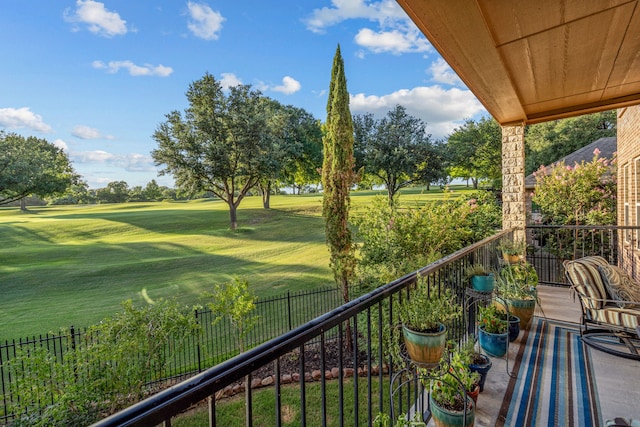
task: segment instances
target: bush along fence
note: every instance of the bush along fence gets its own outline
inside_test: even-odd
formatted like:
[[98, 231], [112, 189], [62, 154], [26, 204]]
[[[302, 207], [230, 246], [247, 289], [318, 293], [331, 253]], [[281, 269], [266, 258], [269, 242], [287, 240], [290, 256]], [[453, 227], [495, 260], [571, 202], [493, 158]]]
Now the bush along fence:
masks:
[[[71, 420], [94, 419], [96, 412], [107, 413], [132, 403], [147, 395], [207, 369], [240, 353], [236, 334], [227, 318], [214, 322], [216, 316], [210, 309], [199, 308], [187, 313], [175, 303], [162, 302], [139, 310], [128, 303], [123, 304], [124, 311], [98, 325], [87, 328], [75, 328], [24, 339], [6, 340], [0, 343], [0, 425], [9, 423], [31, 425], [63, 424]], [[259, 319], [243, 338], [245, 350], [285, 333], [342, 304], [341, 295], [334, 286], [311, 291], [291, 292], [278, 296], [256, 300], [254, 313]], [[96, 407], [95, 401], [104, 401], [107, 407]], [[132, 390], [131, 396], [122, 396], [122, 390]]]

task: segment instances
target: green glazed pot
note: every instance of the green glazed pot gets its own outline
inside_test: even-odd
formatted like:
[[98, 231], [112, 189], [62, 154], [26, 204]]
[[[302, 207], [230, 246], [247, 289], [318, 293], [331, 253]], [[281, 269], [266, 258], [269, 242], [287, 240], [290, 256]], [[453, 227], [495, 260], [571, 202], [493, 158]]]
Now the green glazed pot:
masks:
[[436, 427], [468, 427], [474, 425], [475, 411], [475, 405], [468, 395], [466, 399], [469, 404], [466, 413], [466, 419], [465, 421], [463, 411], [451, 411], [438, 405], [438, 404], [430, 395], [429, 399], [431, 412]]
[[520, 318], [520, 330], [527, 330], [534, 313], [536, 302], [534, 299], [528, 299], [524, 300], [516, 299], [507, 299], [506, 301], [510, 314], [516, 316]]
[[430, 365], [439, 363], [446, 344], [446, 328], [444, 324], [441, 324], [438, 332], [434, 333], [425, 333], [412, 330], [403, 325], [403, 335], [405, 344], [410, 358], [417, 363]]
[[472, 276], [471, 281], [473, 289], [479, 292], [492, 292], [494, 288], [495, 281], [495, 277], [492, 275], [488, 275], [484, 276]]

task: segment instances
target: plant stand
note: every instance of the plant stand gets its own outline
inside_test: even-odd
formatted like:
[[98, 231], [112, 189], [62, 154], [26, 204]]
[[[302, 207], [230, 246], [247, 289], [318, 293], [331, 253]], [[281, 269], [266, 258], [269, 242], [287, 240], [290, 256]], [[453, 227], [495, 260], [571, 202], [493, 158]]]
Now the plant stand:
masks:
[[[465, 289], [465, 306], [463, 315], [467, 317], [467, 339], [471, 338], [475, 342], [478, 338], [477, 317], [479, 304], [490, 304], [496, 301], [504, 305], [508, 319], [510, 318], [511, 314], [508, 307], [504, 301], [493, 292], [480, 292], [470, 288]], [[500, 357], [506, 360], [506, 372], [510, 377], [514, 377], [517, 375], [509, 370], [509, 352], [510, 340], [507, 338], [507, 350], [504, 356]]]
[[[429, 382], [435, 380], [441, 380], [440, 376], [436, 374], [441, 364], [422, 364], [411, 360], [405, 347], [401, 344], [401, 356], [404, 361], [404, 368], [394, 373], [391, 378], [390, 383], [391, 415], [391, 420], [394, 422], [400, 414], [396, 412], [396, 408], [406, 408], [406, 410], [400, 410], [399, 413], [405, 413], [408, 420], [414, 420], [417, 413], [419, 421], [420, 420], [427, 424], [432, 417], [432, 411], [430, 405], [430, 391], [429, 386], [425, 387], [425, 382]], [[461, 394], [466, 402], [467, 396], [465, 388], [455, 375], [451, 374], [456, 380]], [[463, 411], [463, 425], [466, 425], [467, 411]], [[474, 403], [472, 408], [475, 409]]]

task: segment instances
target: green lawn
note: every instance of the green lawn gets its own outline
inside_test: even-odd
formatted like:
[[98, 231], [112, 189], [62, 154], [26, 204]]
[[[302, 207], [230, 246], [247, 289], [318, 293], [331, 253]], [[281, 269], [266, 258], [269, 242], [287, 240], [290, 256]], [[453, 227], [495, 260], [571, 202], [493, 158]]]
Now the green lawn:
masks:
[[[227, 204], [211, 200], [165, 203], [128, 203], [124, 204], [33, 208], [24, 213], [15, 208], [0, 208], [0, 294], [3, 300], [0, 306], [0, 340], [18, 338], [71, 326], [85, 326], [95, 323], [117, 311], [122, 300], [131, 299], [136, 303], [163, 298], [175, 297], [187, 304], [202, 302], [201, 295], [215, 283], [227, 281], [234, 275], [246, 276], [257, 296], [268, 296], [333, 284], [324, 237], [320, 195], [272, 196], [270, 211], [262, 209], [260, 197], [249, 197], [243, 201], [238, 212], [239, 231], [230, 232]], [[402, 193], [405, 204], [442, 198], [442, 191], [432, 189], [429, 193], [414, 189]], [[378, 192], [354, 192], [352, 199], [354, 214], [370, 203]]]
[[[234, 427], [245, 426], [245, 407], [244, 393], [232, 398], [219, 401], [216, 406], [216, 425]], [[253, 424], [257, 426], [266, 426], [275, 425], [275, 393], [273, 386], [253, 392]], [[297, 426], [301, 425], [300, 389], [298, 384], [282, 385], [281, 394], [282, 426]], [[321, 384], [317, 382], [306, 383], [305, 389], [306, 395], [305, 415], [307, 424], [313, 426], [322, 425], [322, 406]], [[326, 421], [328, 426], [339, 426], [339, 386], [338, 381], [326, 381]], [[173, 426], [180, 427], [194, 427], [208, 425], [208, 411], [206, 406], [202, 406], [171, 421]], [[354, 397], [354, 384], [352, 379], [344, 379], [343, 401], [346, 425], [353, 425], [355, 408]], [[359, 378], [358, 383], [359, 390], [358, 409], [360, 424], [367, 424], [369, 419], [367, 379]], [[372, 378], [371, 396], [372, 406], [372, 420], [380, 413], [379, 398], [379, 378]], [[387, 376], [383, 380], [383, 402], [389, 402], [389, 380]]]

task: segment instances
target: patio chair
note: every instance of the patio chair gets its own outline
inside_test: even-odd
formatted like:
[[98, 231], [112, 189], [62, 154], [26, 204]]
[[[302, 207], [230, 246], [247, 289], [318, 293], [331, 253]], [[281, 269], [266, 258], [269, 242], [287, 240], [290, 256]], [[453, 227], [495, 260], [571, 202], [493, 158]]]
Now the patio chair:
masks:
[[564, 261], [564, 266], [568, 282], [571, 286], [571, 290], [578, 296], [582, 306], [581, 333], [583, 341], [593, 347], [612, 354], [640, 361], [640, 340], [637, 333], [640, 322], [640, 285], [632, 281], [624, 271], [616, 266], [611, 265], [601, 256], [589, 256], [580, 259]]

